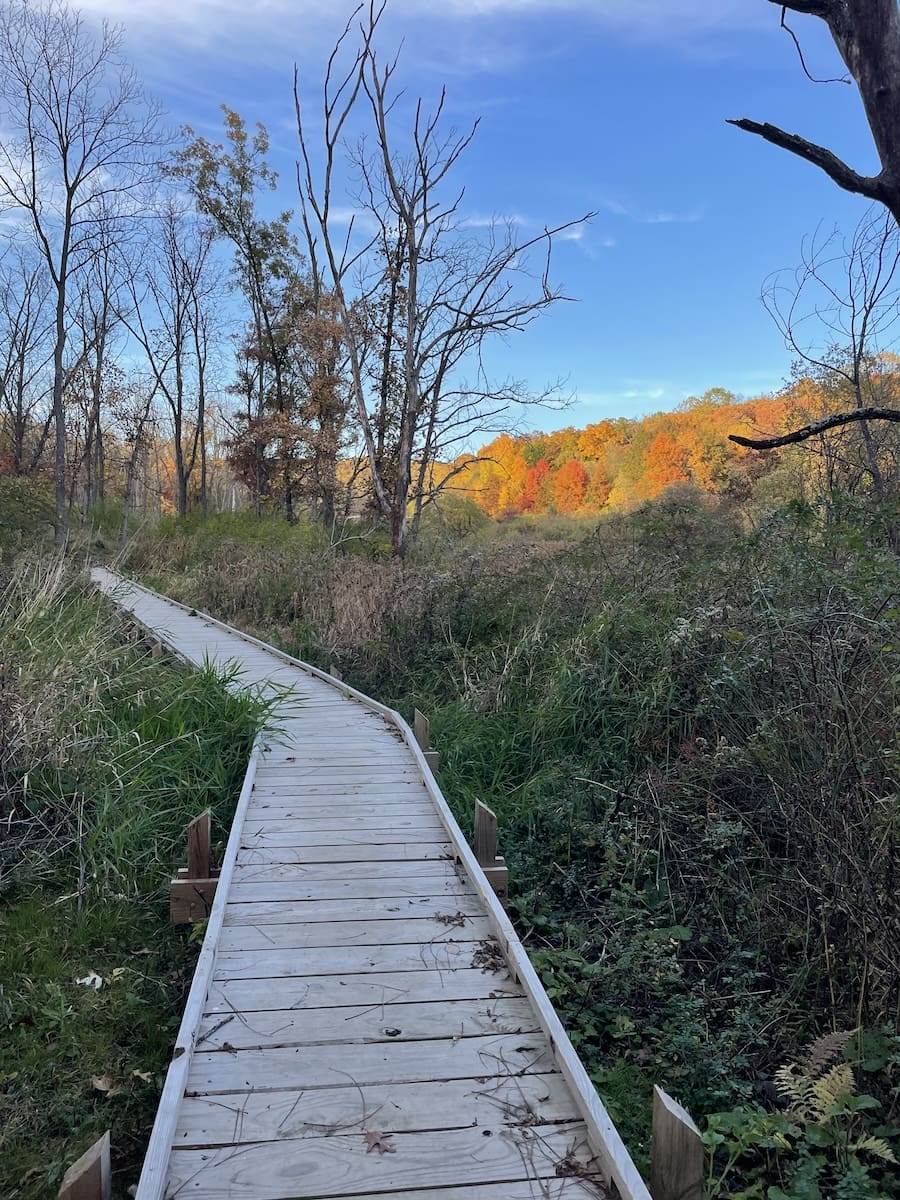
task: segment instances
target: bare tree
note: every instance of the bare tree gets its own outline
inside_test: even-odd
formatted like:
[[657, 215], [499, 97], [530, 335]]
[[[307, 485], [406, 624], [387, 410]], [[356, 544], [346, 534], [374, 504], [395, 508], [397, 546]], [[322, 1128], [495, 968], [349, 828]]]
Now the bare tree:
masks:
[[[731, 434], [732, 442], [754, 449], [765, 450], [802, 442], [846, 426], [859, 426], [864, 470], [870, 478], [874, 495], [883, 502], [896, 487], [896, 471], [891, 448], [894, 438], [876, 435], [870, 421], [900, 422], [900, 410], [894, 406], [893, 372], [884, 359], [896, 342], [900, 320], [900, 231], [890, 214], [870, 210], [847, 242], [835, 233], [824, 239], [816, 237], [804, 245], [801, 264], [796, 270], [776, 273], [765, 285], [763, 299], [791, 351], [828, 394], [830, 411], [785, 436], [750, 438]], [[836, 445], [823, 443], [828, 455], [838, 451]]]
[[841, 188], [882, 204], [889, 210], [896, 222], [900, 223], [900, 9], [896, 0], [768, 0], [781, 9], [782, 23], [796, 43], [803, 68], [808, 75], [799, 42], [784, 20], [788, 11], [813, 16], [825, 22], [843, 62], [857, 87], [881, 163], [881, 172], [873, 176], [862, 175], [829, 150], [774, 125], [746, 119], [730, 120], [732, 124], [796, 155], [820, 168]]
[[5, 132], [0, 148], [0, 203], [24, 213], [51, 280], [55, 311], [52, 408], [55, 437], [56, 543], [61, 546], [67, 537], [65, 379], [70, 284], [98, 251], [98, 239], [115, 238], [117, 224], [128, 217], [132, 195], [152, 170], [152, 150], [157, 140], [157, 110], [146, 101], [140, 83], [120, 55], [121, 34], [105, 24], [96, 40], [77, 13], [72, 13], [58, 0], [39, 6], [27, 0], [4, 0], [0, 5], [0, 127]]
[[201, 473], [201, 504], [205, 506], [205, 446], [204, 435], [208, 364], [212, 323], [211, 307], [222, 284], [211, 256], [216, 233], [211, 224], [183, 211], [174, 200], [167, 200], [161, 208], [155, 229], [154, 248], [142, 270], [133, 276], [129, 284], [131, 302], [124, 322], [145, 354], [154, 383], [154, 390], [165, 399], [171, 422], [176, 481], [176, 505], [179, 516], [187, 514], [190, 482], [199, 461]]
[[47, 370], [52, 358], [52, 321], [48, 308], [48, 281], [39, 261], [16, 245], [0, 265], [0, 409], [5, 429], [5, 446], [3, 455], [15, 475], [29, 474], [39, 464], [45, 448], [50, 426], [47, 386]]
[[73, 345], [73, 361], [68, 370], [65, 388], [68, 408], [70, 395], [82, 411], [83, 443], [80, 455], [70, 453], [69, 457], [73, 464], [70, 492], [70, 510], [74, 505], [77, 477], [82, 477], [82, 522], [86, 521], [90, 505], [105, 498], [106, 460], [104, 399], [114, 370], [112, 363], [116, 334], [121, 331], [121, 316], [130, 268], [121, 247], [113, 247], [109, 239], [103, 236], [90, 263], [80, 275], [73, 323], [80, 338], [80, 345]]
[[[355, 9], [329, 59], [323, 88], [322, 148], [313, 147], [313, 126], [304, 119], [296, 70], [294, 92], [301, 157], [297, 177], [312, 274], [332, 295], [341, 319], [349, 366], [349, 393], [360, 425], [376, 510], [389, 525], [393, 552], [402, 556], [410, 538], [410, 505], [415, 516], [427, 498], [437, 456], [454, 438], [460, 443], [515, 400], [527, 400], [508, 385], [497, 389], [487, 379], [481, 354], [488, 340], [522, 330], [543, 310], [564, 297], [548, 283], [553, 236], [581, 222], [570, 222], [521, 239], [513, 225], [499, 223], [481, 240], [465, 224], [461, 209], [463, 191], [449, 182], [477, 130], [477, 122], [463, 133], [445, 129], [444, 92], [432, 113], [418, 100], [407, 132], [397, 130], [402, 95], [393, 88], [398, 59], [382, 64], [373, 43], [385, 5], [369, 0]], [[358, 212], [341, 237], [336, 231], [336, 177], [349, 123], [364, 115], [370, 132], [348, 150], [348, 165], [360, 181], [354, 201]], [[542, 268], [535, 279], [526, 268], [530, 250], [542, 252]], [[358, 17], [360, 41], [354, 50], [349, 41]]]

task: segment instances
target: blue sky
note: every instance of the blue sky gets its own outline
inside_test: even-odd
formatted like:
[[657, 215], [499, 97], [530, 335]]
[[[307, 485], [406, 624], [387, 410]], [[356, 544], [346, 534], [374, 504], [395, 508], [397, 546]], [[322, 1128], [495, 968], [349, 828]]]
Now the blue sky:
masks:
[[[598, 210], [582, 237], [557, 246], [553, 276], [578, 303], [561, 305], [491, 355], [495, 370], [540, 385], [562, 377], [577, 399], [566, 413], [529, 412], [528, 423], [546, 428], [667, 409], [716, 385], [748, 396], [778, 388], [790, 372], [790, 357], [758, 298], [763, 279], [772, 271], [796, 264], [803, 235], [838, 226], [849, 232], [864, 210], [863, 202], [842, 192], [816, 169], [725, 124], [727, 116], [768, 120], [830, 146], [862, 171], [875, 170], [876, 161], [855, 89], [838, 83], [815, 85], [804, 77], [789, 37], [778, 28], [780, 8], [764, 0], [392, 0], [381, 40], [386, 49], [404, 40], [400, 74], [408, 91], [433, 98], [446, 82], [450, 114], [460, 127], [480, 115], [481, 127], [456, 176], [466, 187], [464, 213], [472, 219], [516, 216], [526, 230]], [[221, 102], [268, 126], [273, 139], [272, 163], [282, 174], [281, 207], [295, 205], [291, 74], [296, 59], [311, 98], [336, 32], [354, 6], [338, 0], [149, 0], [85, 0], [83, 11], [124, 22], [129, 56], [177, 125], [188, 122], [207, 137], [218, 138]], [[841, 64], [819, 21], [793, 16], [812, 73], [828, 77], [841, 74]]]

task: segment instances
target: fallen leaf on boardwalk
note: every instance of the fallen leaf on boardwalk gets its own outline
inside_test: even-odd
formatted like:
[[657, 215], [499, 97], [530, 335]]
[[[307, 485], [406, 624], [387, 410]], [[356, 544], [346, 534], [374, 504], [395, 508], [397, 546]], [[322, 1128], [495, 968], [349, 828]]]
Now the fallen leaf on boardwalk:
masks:
[[98, 990], [102, 987], [104, 981], [101, 975], [91, 970], [85, 977], [75, 979], [76, 984], [86, 986]]
[[390, 1143], [392, 1135], [386, 1135], [380, 1132], [367, 1132], [364, 1132], [367, 1146], [366, 1153], [370, 1153], [375, 1149], [379, 1150], [379, 1154], [396, 1153], [396, 1146]]
[[94, 1089], [110, 1097], [120, 1094], [123, 1090], [122, 1086], [118, 1085], [111, 1076], [105, 1075], [101, 1077], [92, 1077], [91, 1082]]

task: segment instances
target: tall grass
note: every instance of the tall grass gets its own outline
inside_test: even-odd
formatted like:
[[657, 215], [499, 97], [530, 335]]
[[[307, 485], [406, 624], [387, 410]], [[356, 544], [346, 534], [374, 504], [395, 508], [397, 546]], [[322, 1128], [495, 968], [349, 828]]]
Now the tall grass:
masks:
[[266, 702], [228, 689], [233, 680], [210, 669], [189, 673], [179, 664], [128, 644], [117, 613], [57, 558], [22, 560], [8, 572], [0, 593], [0, 814], [3, 830], [0, 893], [0, 1191], [5, 1200], [34, 1200], [53, 1195], [62, 1171], [106, 1128], [112, 1126], [117, 1197], [136, 1179], [194, 958], [194, 947], [167, 925], [167, 884], [184, 853], [184, 827], [198, 812], [210, 806], [217, 836], [224, 841], [256, 731], [267, 716]]

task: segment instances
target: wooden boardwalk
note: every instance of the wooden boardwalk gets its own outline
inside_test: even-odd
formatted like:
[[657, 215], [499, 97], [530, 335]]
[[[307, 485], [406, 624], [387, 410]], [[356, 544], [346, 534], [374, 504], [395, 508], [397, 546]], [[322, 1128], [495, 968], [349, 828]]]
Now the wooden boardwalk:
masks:
[[137, 1200], [291, 1200], [354, 1197], [358, 1200], [561, 1200], [620, 1195], [626, 1200], [650, 1198], [567, 1038], [513, 930], [444, 802], [410, 730], [397, 715], [335, 680], [204, 616], [98, 568], [94, 582], [144, 627], [190, 662], [238, 663], [241, 685], [283, 688], [275, 718], [279, 733], [259, 738], [240, 799], [203, 947], [137, 1193]]

